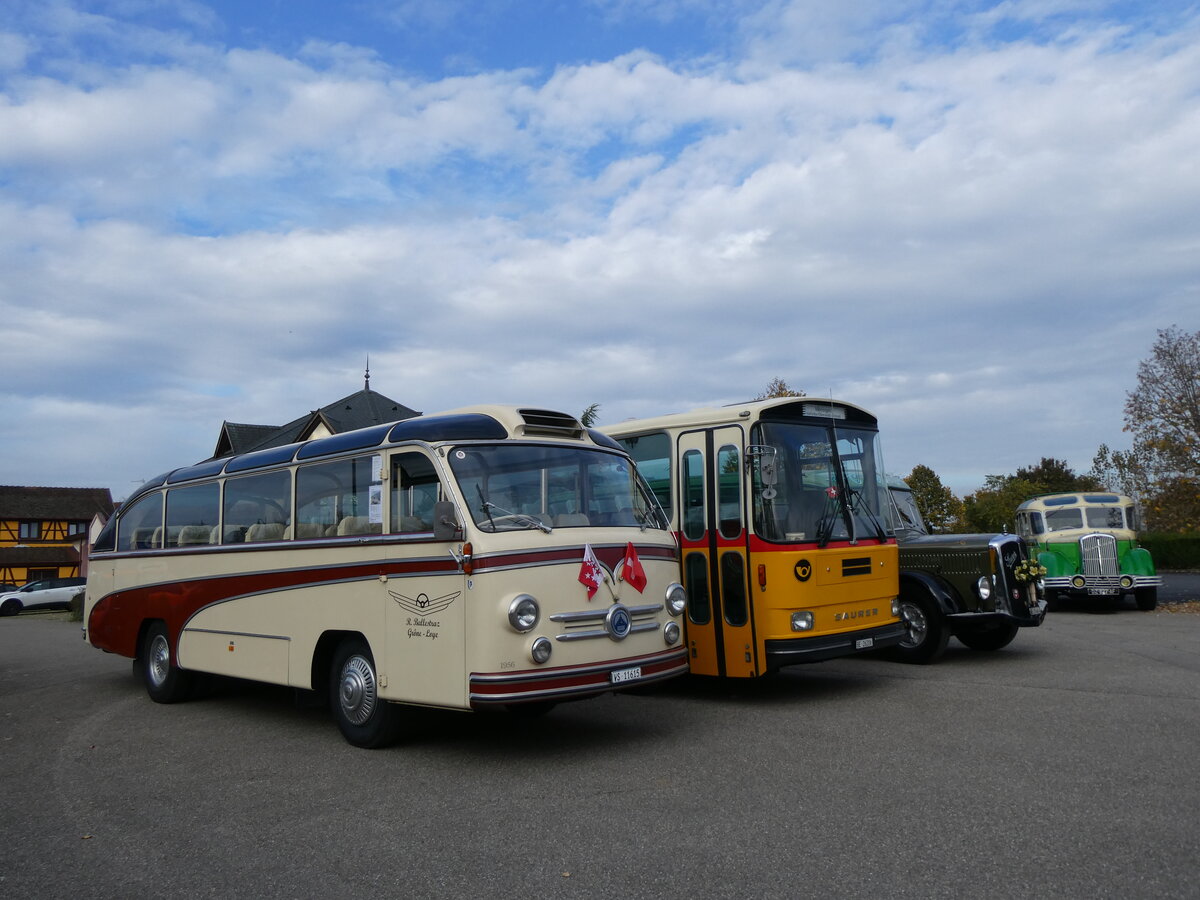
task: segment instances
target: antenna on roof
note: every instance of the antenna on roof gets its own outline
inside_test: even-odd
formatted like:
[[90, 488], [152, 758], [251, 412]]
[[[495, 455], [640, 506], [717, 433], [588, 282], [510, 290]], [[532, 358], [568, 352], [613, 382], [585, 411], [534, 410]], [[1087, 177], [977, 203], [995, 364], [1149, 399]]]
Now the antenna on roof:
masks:
[[370, 391], [369, 381], [370, 377], [369, 366], [369, 354], [367, 354], [365, 376], [364, 391]]

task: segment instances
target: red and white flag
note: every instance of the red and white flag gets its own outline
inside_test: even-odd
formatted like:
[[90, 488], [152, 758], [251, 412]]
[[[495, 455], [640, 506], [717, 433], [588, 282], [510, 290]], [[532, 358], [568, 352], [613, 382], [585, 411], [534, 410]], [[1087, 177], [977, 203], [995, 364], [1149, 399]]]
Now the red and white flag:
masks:
[[647, 584], [648, 580], [633, 544], [629, 541], [624, 555], [621, 575], [622, 579], [635, 588], [639, 593], [643, 592]]
[[577, 580], [587, 588], [587, 596], [590, 601], [605, 578], [604, 572], [589, 543], [585, 545], [582, 565]]

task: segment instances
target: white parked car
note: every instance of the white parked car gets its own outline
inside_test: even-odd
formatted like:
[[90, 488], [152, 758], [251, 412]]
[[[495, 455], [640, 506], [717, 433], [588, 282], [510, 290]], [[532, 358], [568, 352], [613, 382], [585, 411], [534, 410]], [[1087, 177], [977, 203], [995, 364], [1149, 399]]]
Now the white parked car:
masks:
[[86, 584], [86, 578], [76, 577], [72, 578], [52, 578], [31, 582], [18, 590], [0, 594], [0, 616], [15, 615], [25, 609], [46, 609], [55, 608], [68, 609], [71, 600]]

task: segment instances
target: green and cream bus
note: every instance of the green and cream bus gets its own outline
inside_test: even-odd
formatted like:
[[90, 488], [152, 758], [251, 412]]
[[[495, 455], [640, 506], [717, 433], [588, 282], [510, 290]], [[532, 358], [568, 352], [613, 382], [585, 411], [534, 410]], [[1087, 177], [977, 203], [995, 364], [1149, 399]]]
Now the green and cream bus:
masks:
[[1110, 492], [1076, 492], [1039, 496], [1026, 501], [1017, 508], [1016, 529], [1034, 550], [1041, 565], [1045, 569], [1044, 584], [1047, 597], [1107, 597], [1115, 600], [1132, 593], [1140, 610], [1151, 610], [1157, 606], [1157, 588], [1162, 585], [1149, 552], [1137, 543], [1138, 518], [1136, 504], [1130, 497]]
[[538, 713], [559, 702], [642, 685], [687, 672], [681, 620], [686, 598], [678, 579], [678, 547], [664, 516], [622, 446], [567, 414], [491, 405], [420, 417], [184, 467], [152, 479], [124, 503], [92, 548], [85, 604], [85, 637], [98, 648], [132, 658], [152, 700], [169, 703], [188, 697], [195, 673], [213, 673], [325, 693], [345, 739], [358, 746], [381, 746], [395, 739], [402, 703], [463, 710], [496, 707]]

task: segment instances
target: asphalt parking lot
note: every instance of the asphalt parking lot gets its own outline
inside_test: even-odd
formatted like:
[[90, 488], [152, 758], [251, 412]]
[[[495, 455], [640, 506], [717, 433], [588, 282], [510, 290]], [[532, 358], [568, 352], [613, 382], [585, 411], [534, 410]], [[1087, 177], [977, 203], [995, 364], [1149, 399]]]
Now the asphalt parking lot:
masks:
[[527, 722], [504, 715], [413, 711], [407, 741], [386, 751], [362, 751], [345, 744], [323, 710], [297, 708], [288, 690], [226, 681], [203, 699], [175, 706], [153, 705], [132, 677], [129, 661], [92, 650], [61, 615], [0, 619], [0, 897], [270, 896], [539, 897], [1195, 897], [1200, 869], [1200, 784], [1193, 770], [1200, 745], [1200, 616], [1176, 604], [1145, 614], [1130, 607], [1119, 612], [1065, 609], [995, 654], [975, 653], [953, 642], [942, 662], [922, 668], [861, 657], [800, 667], [753, 686], [684, 679], [653, 693], [613, 696], [562, 706], [542, 720]]

